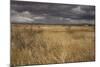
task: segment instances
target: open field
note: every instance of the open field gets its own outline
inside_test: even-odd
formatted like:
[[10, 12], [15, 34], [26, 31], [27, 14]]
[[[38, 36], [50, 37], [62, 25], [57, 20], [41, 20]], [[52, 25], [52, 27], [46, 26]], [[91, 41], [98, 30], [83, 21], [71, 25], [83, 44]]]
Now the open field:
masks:
[[66, 63], [73, 62], [90, 61], [94, 61], [95, 59], [95, 37], [94, 26], [70, 26], [64, 25], [66, 26], [60, 25], [39, 25], [21, 24], [12, 24], [11, 39], [11, 64], [14, 65], [20, 65], [37, 64], [43, 64]]

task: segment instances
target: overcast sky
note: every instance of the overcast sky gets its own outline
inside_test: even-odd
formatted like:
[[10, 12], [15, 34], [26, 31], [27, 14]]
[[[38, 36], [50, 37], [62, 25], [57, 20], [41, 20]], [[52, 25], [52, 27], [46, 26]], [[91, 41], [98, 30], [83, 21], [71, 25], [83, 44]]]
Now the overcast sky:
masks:
[[14, 23], [36, 23], [51, 24], [72, 24], [70, 23], [75, 24], [85, 24], [83, 23], [90, 24], [94, 24], [95, 16], [95, 6], [83, 5], [78, 5], [66, 4], [62, 4], [46, 3], [33, 2], [17, 1], [13, 1], [15, 0], [11, 1], [11, 22]]

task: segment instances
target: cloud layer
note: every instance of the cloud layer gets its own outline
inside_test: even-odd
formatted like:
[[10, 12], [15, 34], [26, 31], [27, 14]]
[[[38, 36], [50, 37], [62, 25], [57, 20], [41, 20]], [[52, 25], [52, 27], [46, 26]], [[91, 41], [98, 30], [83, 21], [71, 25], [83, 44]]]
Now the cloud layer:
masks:
[[71, 24], [69, 23], [77, 24], [75, 23], [79, 24], [84, 23], [90, 24], [94, 24], [95, 16], [95, 6], [83, 5], [77, 5], [65, 4], [61, 4], [47, 3], [31, 2], [15, 1], [11, 1], [11, 22], [18, 23], [41, 23], [54, 24], [52, 23], [57, 24], [57, 23], [60, 24]]

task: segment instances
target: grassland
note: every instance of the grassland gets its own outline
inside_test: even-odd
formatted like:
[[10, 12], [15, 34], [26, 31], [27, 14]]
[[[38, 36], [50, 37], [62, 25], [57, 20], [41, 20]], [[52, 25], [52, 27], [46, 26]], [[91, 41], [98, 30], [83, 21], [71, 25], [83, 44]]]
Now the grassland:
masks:
[[60, 25], [39, 25], [21, 24], [12, 24], [11, 39], [11, 64], [14, 65], [20, 65], [37, 64], [43, 64], [66, 63], [73, 62], [90, 61], [94, 61], [95, 59], [95, 45], [94, 26], [70, 26], [64, 25], [66, 26]]

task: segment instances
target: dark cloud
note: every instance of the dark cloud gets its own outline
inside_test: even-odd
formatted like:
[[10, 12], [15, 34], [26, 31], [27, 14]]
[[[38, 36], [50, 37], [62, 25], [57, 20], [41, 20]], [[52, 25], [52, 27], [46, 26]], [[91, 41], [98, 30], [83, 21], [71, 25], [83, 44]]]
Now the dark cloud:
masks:
[[[15, 1], [11, 1], [11, 16], [15, 16], [19, 17], [20, 15], [22, 19], [22, 16], [26, 18], [27, 17], [29, 21], [29, 17], [30, 19], [34, 19], [35, 22], [37, 20], [39, 23], [39, 21], [43, 22], [41, 21], [45, 22], [50, 23], [51, 20], [51, 22], [56, 21], [56, 22], [58, 21], [62, 22], [60, 21], [66, 22], [68, 21], [69, 22], [73, 20], [78, 20], [76, 21], [80, 20], [78, 21], [82, 20], [83, 21], [84, 19], [85, 23], [87, 21], [90, 23], [89, 21], [95, 20], [95, 6], [83, 5], [79, 5], [65, 4], [61, 4], [47, 3], [31, 2]], [[19, 18], [15, 18], [17, 19]], [[36, 19], [37, 17], [38, 19]], [[23, 15], [24, 14], [26, 15]], [[32, 23], [32, 20], [31, 21]]]

